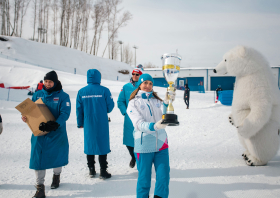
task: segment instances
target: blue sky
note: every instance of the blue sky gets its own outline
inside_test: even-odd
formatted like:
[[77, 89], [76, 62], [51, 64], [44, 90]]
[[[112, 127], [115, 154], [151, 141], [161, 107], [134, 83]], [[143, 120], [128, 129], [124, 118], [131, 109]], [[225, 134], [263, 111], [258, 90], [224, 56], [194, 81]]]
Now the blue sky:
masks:
[[280, 65], [280, 1], [276, 0], [227, 0], [196, 1], [184, 0], [124, 0], [122, 4], [124, 10], [128, 10], [133, 14], [133, 18], [126, 27], [120, 30], [118, 39], [133, 46], [137, 44], [137, 64], [144, 64], [150, 62], [158, 66], [161, 66], [160, 58], [162, 54], [169, 52], [175, 52], [178, 48], [178, 52], [182, 57], [181, 67], [213, 67], [220, 62], [224, 53], [237, 45], [245, 45], [256, 49], [265, 55], [272, 66]]

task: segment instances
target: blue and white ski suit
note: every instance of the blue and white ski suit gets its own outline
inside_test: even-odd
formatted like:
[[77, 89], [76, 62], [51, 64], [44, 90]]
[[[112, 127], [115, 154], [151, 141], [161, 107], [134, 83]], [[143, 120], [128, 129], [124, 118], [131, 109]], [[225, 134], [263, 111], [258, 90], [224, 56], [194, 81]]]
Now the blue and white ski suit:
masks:
[[163, 105], [163, 112], [166, 112], [167, 105], [161, 101], [153, 97], [152, 92], [147, 92], [139, 90], [135, 98], [130, 101], [128, 105], [127, 112], [133, 124], [134, 128], [134, 150], [136, 158], [138, 172], [137, 193], [137, 198], [146, 198], [149, 196], [149, 192], [151, 184], [151, 172], [152, 164], [154, 164], [156, 173], [156, 183], [155, 190], [154, 194], [163, 198], [167, 198], [169, 194], [169, 182], [170, 178], [169, 174], [170, 170], [169, 163], [168, 144], [167, 135], [165, 129], [161, 129], [157, 131], [154, 128], [155, 123], [162, 119], [162, 112], [161, 108]]

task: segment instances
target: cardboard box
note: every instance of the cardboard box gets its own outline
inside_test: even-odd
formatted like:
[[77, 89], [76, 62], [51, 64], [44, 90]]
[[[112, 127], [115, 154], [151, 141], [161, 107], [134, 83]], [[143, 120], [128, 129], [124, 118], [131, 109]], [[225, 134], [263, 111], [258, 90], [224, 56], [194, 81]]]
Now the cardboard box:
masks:
[[35, 136], [40, 136], [45, 135], [49, 132], [44, 132], [39, 130], [39, 127], [40, 123], [50, 121], [55, 121], [55, 119], [54, 117], [48, 108], [43, 102], [41, 98], [39, 99], [34, 103], [31, 99], [28, 98], [25, 100], [17, 106], [15, 108], [19, 111], [21, 112], [22, 116], [26, 116], [27, 118], [27, 122], [26, 122], [34, 135]]

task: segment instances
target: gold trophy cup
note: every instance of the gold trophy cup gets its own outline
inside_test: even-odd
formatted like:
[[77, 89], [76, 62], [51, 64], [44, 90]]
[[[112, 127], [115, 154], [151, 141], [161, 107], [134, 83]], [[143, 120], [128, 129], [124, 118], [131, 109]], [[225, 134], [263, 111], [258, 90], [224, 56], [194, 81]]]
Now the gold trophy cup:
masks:
[[178, 77], [180, 69], [181, 56], [179, 54], [175, 53], [167, 53], [163, 55], [162, 54], [161, 60], [162, 58], [162, 68], [163, 74], [165, 78], [169, 85], [167, 89], [169, 102], [167, 109], [167, 111], [165, 115], [163, 115], [163, 119], [162, 124], [168, 124], [168, 126], [178, 126], [179, 124], [176, 113], [175, 115], [174, 112], [174, 108], [172, 104], [172, 99], [169, 97], [174, 94], [176, 90], [175, 89], [175, 83]]

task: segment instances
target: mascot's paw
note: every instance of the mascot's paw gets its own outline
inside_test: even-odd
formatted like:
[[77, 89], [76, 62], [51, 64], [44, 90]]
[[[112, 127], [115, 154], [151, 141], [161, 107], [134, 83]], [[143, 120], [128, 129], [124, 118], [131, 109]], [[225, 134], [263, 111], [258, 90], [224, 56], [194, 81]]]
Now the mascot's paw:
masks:
[[242, 155], [242, 156], [244, 160], [248, 160], [248, 157], [246, 157], [250, 155], [248, 151], [245, 151]]
[[229, 123], [233, 125], [234, 126], [235, 126], [234, 123], [233, 118], [231, 113], [228, 118], [229, 119]]
[[267, 162], [263, 163], [265, 162], [262, 162], [256, 158], [251, 155], [250, 155], [246, 157], [245, 161], [248, 166], [263, 166], [267, 164]]

